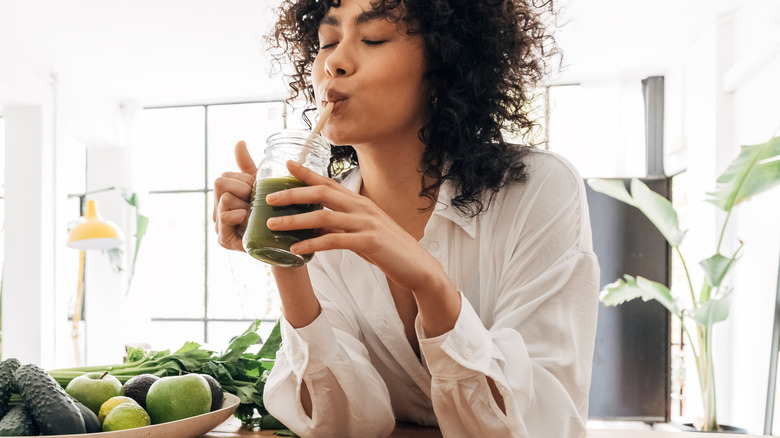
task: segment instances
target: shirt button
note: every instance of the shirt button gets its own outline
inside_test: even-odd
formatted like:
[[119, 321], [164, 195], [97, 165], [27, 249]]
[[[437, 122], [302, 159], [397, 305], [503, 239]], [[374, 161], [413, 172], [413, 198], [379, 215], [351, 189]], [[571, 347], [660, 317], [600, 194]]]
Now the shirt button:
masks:
[[471, 358], [473, 353], [471, 348], [470, 347], [466, 347], [464, 351], [464, 356], [466, 359], [470, 359]]
[[387, 319], [383, 319], [384, 325], [387, 327], [389, 327], [390, 324], [388, 320]]
[[437, 251], [439, 248], [439, 244], [436, 242], [432, 242], [429, 246], [429, 247], [431, 251]]

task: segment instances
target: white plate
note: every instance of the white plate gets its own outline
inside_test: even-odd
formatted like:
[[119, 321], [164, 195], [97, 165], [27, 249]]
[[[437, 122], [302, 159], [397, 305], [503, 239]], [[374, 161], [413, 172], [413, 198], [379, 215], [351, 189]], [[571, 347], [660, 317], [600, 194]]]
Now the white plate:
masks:
[[49, 436], [49, 438], [164, 438], [195, 438], [203, 435], [210, 431], [229, 418], [239, 405], [239, 397], [226, 392], [223, 408], [212, 412], [184, 419], [161, 424], [119, 431], [105, 432], [86, 434], [64, 435]]

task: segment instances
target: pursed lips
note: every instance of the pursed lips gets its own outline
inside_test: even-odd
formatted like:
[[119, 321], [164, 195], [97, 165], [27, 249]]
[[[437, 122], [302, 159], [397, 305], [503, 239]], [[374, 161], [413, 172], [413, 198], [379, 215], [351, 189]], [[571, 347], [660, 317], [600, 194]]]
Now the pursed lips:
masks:
[[328, 102], [334, 102], [335, 104], [333, 112], [336, 112], [340, 106], [344, 105], [340, 103], [345, 101], [349, 98], [347, 95], [334, 90], [327, 90], [325, 93], [325, 99], [321, 103], [323, 108]]

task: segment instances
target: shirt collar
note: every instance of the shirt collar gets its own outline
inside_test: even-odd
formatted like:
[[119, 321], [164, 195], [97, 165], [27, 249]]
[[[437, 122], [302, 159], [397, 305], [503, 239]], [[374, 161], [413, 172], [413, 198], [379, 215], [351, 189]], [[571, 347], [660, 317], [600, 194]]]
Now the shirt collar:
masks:
[[[463, 215], [451, 202], [455, 194], [455, 189], [451, 181], [445, 179], [439, 190], [437, 202], [433, 214], [449, 220], [463, 229], [473, 239], [476, 235], [476, 222], [474, 218]], [[341, 184], [353, 192], [358, 193], [362, 183], [362, 179], [359, 168], [353, 168], [345, 173], [341, 179]]]

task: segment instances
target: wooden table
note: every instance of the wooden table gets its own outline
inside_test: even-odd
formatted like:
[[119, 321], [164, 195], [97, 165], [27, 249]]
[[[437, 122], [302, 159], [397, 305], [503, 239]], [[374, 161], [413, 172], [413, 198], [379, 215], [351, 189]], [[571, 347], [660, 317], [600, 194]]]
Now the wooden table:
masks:
[[[245, 438], [254, 437], [275, 437], [273, 430], [255, 431], [249, 431], [241, 428], [241, 422], [235, 417], [231, 417], [219, 426], [204, 436], [203, 438], [236, 438], [241, 437]], [[442, 438], [440, 431], [436, 428], [431, 428], [399, 423], [393, 432], [389, 437], [396, 438]]]
[[[678, 432], [643, 430], [591, 429], [588, 433], [587, 438], [723, 438], [730, 436], [748, 438], [756, 438], [763, 435], [728, 435], [711, 433], [689, 432]], [[259, 431], [249, 431], [242, 429], [240, 421], [236, 417], [232, 417], [207, 434], [203, 438], [275, 437], [273, 430]], [[442, 436], [438, 429], [399, 423], [390, 437], [395, 438], [441, 438]]]

